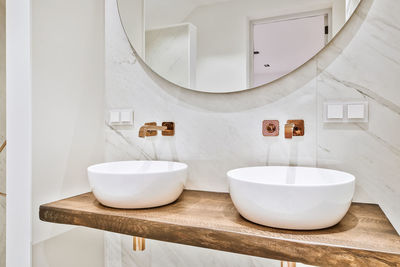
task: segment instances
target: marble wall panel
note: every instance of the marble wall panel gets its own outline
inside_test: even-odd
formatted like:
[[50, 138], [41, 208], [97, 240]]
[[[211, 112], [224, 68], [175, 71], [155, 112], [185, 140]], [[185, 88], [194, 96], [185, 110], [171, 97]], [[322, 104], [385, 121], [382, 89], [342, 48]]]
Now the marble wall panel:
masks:
[[[239, 93], [215, 95], [200, 93], [180, 88], [164, 80], [147, 68], [131, 48], [121, 26], [114, 0], [106, 0], [106, 101], [105, 112], [114, 108], [133, 108], [135, 112], [134, 127], [113, 127], [105, 123], [106, 139], [105, 157], [107, 161], [118, 160], [149, 159], [175, 160], [188, 163], [190, 167], [187, 188], [214, 191], [227, 191], [226, 171], [233, 168], [258, 165], [286, 165], [317, 166], [347, 171], [357, 176], [356, 201], [379, 203], [396, 228], [400, 231], [400, 140], [397, 136], [400, 129], [400, 95], [397, 87], [400, 81], [400, 23], [399, 18], [400, 2], [388, 0], [363, 0], [353, 17], [342, 31], [326, 49], [302, 67], [283, 79], [256, 89]], [[149, 241], [149, 251], [143, 254], [132, 253], [131, 242], [121, 235], [106, 234], [106, 243], [118, 245], [106, 248], [106, 262], [116, 261], [117, 266], [134, 266], [139, 263], [145, 266], [234, 266], [239, 263], [243, 266], [275, 266], [279, 262], [256, 260], [250, 257], [154, 241]], [[360, 100], [369, 102], [370, 114], [369, 123], [335, 124], [323, 124], [322, 113], [323, 102], [329, 100]], [[267, 138], [261, 135], [261, 124], [263, 119], [278, 119], [282, 124], [288, 119], [304, 118], [306, 125], [306, 133], [304, 137], [286, 141], [283, 136]], [[176, 137], [158, 137], [143, 139], [137, 137], [139, 127], [149, 121], [176, 121]]]

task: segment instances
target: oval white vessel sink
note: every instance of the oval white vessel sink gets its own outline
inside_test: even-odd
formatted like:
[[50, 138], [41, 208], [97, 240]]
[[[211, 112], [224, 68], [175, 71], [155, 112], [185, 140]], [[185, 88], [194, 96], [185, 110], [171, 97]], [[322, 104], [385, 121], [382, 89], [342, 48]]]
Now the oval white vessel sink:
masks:
[[176, 200], [182, 193], [187, 176], [187, 165], [183, 163], [163, 161], [123, 161], [119, 162], [112, 162], [99, 164], [91, 166], [87, 169], [90, 185], [94, 195], [101, 204], [111, 207], [128, 209], [156, 207], [168, 204]]
[[251, 167], [232, 170], [227, 173], [229, 179], [230, 193], [234, 205], [242, 216], [250, 221], [263, 225], [278, 228], [300, 230], [307, 230], [327, 228], [336, 224], [345, 216], [351, 204], [355, 186], [355, 177], [347, 173], [333, 170], [303, 167], [266, 167]]

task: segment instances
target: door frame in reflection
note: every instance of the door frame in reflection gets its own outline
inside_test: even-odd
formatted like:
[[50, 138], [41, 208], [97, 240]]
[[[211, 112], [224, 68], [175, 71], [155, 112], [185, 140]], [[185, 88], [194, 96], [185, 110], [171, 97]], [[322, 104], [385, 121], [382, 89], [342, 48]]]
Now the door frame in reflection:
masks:
[[[254, 51], [255, 53], [254, 44], [254, 28], [256, 25], [287, 21], [307, 18], [321, 16], [325, 16], [325, 26], [328, 26], [328, 31], [325, 35], [325, 47], [332, 38], [332, 8], [323, 9], [307, 12], [294, 13], [287, 15], [258, 19], [247, 19], [248, 27], [247, 60], [247, 82], [248, 88], [253, 88], [261, 85], [255, 85], [253, 77], [254, 73]], [[277, 79], [286, 75], [278, 77]]]

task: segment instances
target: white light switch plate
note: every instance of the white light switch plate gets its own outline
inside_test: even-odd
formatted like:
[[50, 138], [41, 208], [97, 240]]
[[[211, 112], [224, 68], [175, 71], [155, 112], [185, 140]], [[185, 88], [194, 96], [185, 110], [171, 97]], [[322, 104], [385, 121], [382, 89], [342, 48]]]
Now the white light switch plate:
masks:
[[109, 124], [114, 125], [133, 125], [133, 114], [134, 114], [132, 109], [115, 109], [109, 111]]
[[330, 119], [343, 119], [343, 105], [341, 104], [328, 104], [327, 107], [327, 118]]
[[365, 115], [365, 105], [363, 104], [350, 104], [346, 107], [348, 107], [347, 112], [347, 118], [350, 119], [364, 119]]
[[120, 112], [118, 111], [113, 110], [109, 112], [109, 123], [112, 124], [116, 124], [120, 122]]
[[121, 123], [128, 124], [126, 123], [131, 124], [133, 123], [133, 111], [131, 110], [122, 110], [120, 113]]
[[323, 114], [323, 121], [326, 123], [343, 123], [360, 122], [364, 122], [362, 123], [368, 122], [368, 117], [369, 113], [368, 106], [368, 102], [364, 101], [329, 101], [324, 103]]

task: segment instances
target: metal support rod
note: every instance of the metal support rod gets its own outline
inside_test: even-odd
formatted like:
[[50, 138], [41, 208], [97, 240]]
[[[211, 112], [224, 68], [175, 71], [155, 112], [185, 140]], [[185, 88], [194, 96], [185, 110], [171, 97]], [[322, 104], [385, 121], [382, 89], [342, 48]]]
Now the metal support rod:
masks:
[[145, 239], [140, 237], [135, 237], [134, 235], [133, 240], [133, 250], [136, 251], [144, 251], [145, 249]]

